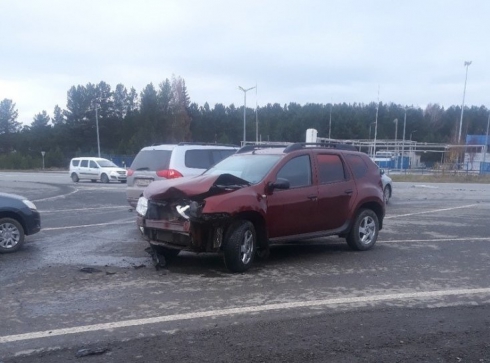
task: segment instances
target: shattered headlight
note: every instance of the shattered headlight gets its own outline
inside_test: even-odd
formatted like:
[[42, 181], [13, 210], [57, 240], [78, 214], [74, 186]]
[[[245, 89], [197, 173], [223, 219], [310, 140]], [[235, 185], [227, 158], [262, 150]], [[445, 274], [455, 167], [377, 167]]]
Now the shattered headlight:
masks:
[[175, 206], [176, 210], [180, 216], [186, 219], [189, 219], [189, 211], [190, 205], [188, 204], [180, 204]]
[[136, 211], [138, 214], [144, 217], [145, 216], [148, 209], [148, 199], [144, 197], [140, 197], [137, 204]]

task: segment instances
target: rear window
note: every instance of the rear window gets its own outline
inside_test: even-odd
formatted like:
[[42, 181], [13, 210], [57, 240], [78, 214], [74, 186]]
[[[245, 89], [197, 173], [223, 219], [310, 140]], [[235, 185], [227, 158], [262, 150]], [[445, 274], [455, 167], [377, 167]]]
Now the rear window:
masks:
[[80, 164], [80, 167], [88, 167], [88, 160], [82, 160]]
[[318, 168], [318, 173], [319, 183], [323, 184], [341, 181], [345, 180], [345, 176], [343, 164], [339, 156], [332, 154], [317, 154]]
[[204, 150], [200, 149], [194, 150], [187, 150], [185, 153], [185, 165], [187, 168], [208, 169], [212, 166], [216, 164], [227, 157], [235, 153], [235, 150], [212, 150], [208, 149]]
[[364, 160], [359, 156], [357, 155], [353, 155], [347, 154], [346, 158], [351, 168], [354, 175], [357, 179], [361, 178], [367, 173], [368, 167]]
[[132, 163], [130, 168], [135, 171], [140, 170], [147, 170], [151, 171], [164, 170], [168, 169], [172, 150], [141, 150], [137, 155]]
[[77, 167], [79, 165], [80, 161], [81, 160], [72, 160], [72, 166]]

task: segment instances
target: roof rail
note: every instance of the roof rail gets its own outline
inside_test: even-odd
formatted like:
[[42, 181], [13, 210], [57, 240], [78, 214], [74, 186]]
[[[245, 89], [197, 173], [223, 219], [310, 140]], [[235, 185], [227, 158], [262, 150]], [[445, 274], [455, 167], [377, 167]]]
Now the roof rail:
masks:
[[220, 146], [233, 147], [237, 148], [239, 147], [238, 145], [230, 144], [211, 143], [199, 142], [179, 142], [178, 145], [195, 145], [214, 146]]
[[289, 144], [254, 144], [250, 145], [246, 145], [240, 148], [236, 153], [242, 153], [268, 148], [287, 148]]
[[286, 153], [310, 147], [323, 148], [334, 149], [354, 151], [358, 151], [353, 145], [342, 143], [337, 142], [319, 143], [309, 143], [303, 142], [305, 143], [295, 143], [291, 145], [290, 145], [283, 151]]

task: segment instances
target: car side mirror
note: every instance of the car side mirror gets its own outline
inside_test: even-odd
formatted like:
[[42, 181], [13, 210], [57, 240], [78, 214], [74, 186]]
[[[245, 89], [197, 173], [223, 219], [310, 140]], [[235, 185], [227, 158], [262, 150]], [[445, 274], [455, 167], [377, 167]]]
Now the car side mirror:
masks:
[[290, 184], [288, 180], [287, 179], [279, 178], [274, 182], [269, 182], [268, 185], [268, 190], [270, 193], [274, 191], [272, 190], [278, 189], [283, 190], [288, 189], [290, 188]]
[[385, 173], [384, 169], [380, 169], [380, 175], [384, 175]]

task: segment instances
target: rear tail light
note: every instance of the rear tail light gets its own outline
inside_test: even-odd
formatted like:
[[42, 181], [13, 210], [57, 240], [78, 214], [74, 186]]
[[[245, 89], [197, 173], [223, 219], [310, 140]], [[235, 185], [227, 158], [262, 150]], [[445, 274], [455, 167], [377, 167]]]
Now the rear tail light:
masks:
[[132, 176], [134, 172], [135, 171], [131, 169], [127, 169], [127, 176]]
[[163, 177], [167, 179], [170, 179], [182, 177], [184, 176], [179, 172], [176, 170], [172, 169], [169, 169], [165, 170], [160, 170], [155, 173], [160, 177]]

